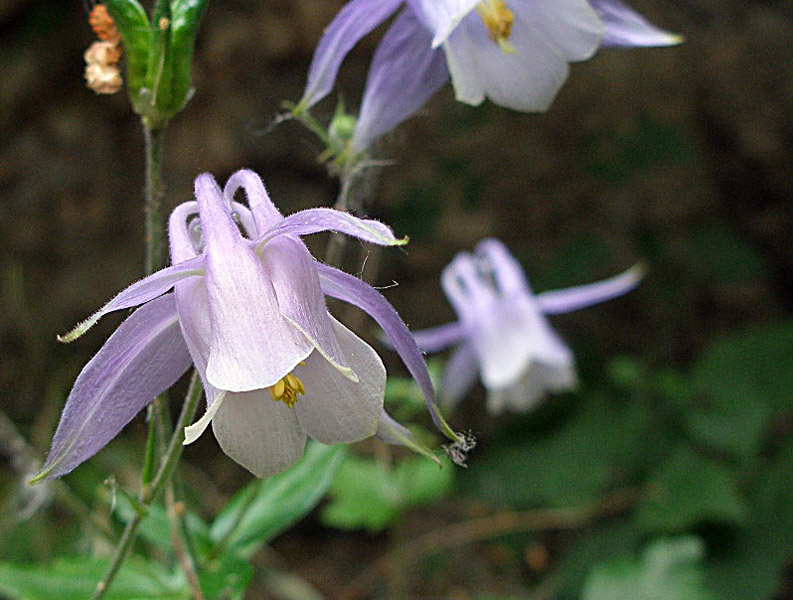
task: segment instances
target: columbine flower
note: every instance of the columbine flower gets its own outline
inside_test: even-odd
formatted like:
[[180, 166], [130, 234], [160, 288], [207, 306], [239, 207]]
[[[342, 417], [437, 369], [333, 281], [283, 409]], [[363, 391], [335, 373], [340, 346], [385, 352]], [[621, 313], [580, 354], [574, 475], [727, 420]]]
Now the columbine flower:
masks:
[[520, 411], [530, 409], [548, 392], [561, 392], [574, 388], [576, 381], [573, 354], [549, 325], [545, 315], [567, 313], [617, 297], [633, 289], [642, 278], [643, 268], [637, 265], [620, 275], [597, 283], [534, 295], [519, 263], [499, 240], [486, 239], [477, 246], [474, 254], [459, 253], [443, 271], [442, 286], [460, 321], [414, 333], [414, 337], [421, 348], [428, 352], [437, 352], [451, 346], [456, 346], [446, 365], [442, 383], [442, 396], [450, 405], [459, 401], [475, 382], [478, 373], [488, 393], [488, 409], [495, 414], [507, 408]]
[[[202, 419], [186, 429], [186, 444], [196, 439], [210, 423], [224, 452], [259, 477], [278, 473], [294, 463], [302, 454], [307, 435], [325, 444], [354, 442], [379, 433], [390, 442], [410, 443], [410, 434], [382, 412], [386, 371], [374, 350], [333, 318], [326, 309], [324, 294], [354, 304], [370, 314], [387, 333], [424, 393], [436, 422], [449, 434], [448, 428], [434, 409], [433, 391], [422, 355], [397, 313], [376, 290], [355, 277], [315, 261], [299, 236], [326, 230], [341, 232], [381, 246], [402, 244], [385, 224], [318, 207], [283, 217], [270, 200], [258, 176], [244, 169], [231, 176], [223, 193], [208, 173], [196, 178], [196, 200], [179, 205], [170, 216], [169, 229], [172, 265], [130, 286], [61, 340], [70, 341], [80, 336], [108, 312], [143, 305], [121, 325], [79, 375], [66, 404], [40, 479], [65, 475], [108, 443], [138, 412], [194, 364], [205, 386], [208, 408]], [[247, 194], [250, 209], [232, 200], [241, 186]]]
[[680, 37], [658, 29], [618, 0], [559, 0], [555, 1], [515, 0], [351, 0], [328, 26], [315, 52], [303, 97], [296, 107], [296, 113], [311, 107], [330, 93], [342, 60], [359, 40], [387, 19], [405, 3], [405, 8], [395, 19], [376, 51], [370, 68], [353, 146], [359, 152], [365, 150], [372, 142], [418, 110], [451, 77], [457, 100], [477, 106], [487, 97], [497, 104], [520, 111], [545, 111], [567, 77], [570, 62], [589, 59], [600, 46], [663, 46], [680, 43]]

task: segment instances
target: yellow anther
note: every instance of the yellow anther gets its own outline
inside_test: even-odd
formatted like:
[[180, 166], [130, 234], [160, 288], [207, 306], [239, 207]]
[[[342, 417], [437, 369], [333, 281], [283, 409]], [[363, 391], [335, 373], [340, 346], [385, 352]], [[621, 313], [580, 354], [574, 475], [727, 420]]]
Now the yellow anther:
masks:
[[291, 408], [298, 402], [298, 395], [305, 395], [305, 388], [301, 380], [297, 377], [290, 373], [269, 388], [269, 393], [272, 400], [278, 402], [279, 400]]
[[508, 9], [504, 0], [482, 0], [477, 4], [476, 9], [482, 21], [488, 30], [488, 36], [493, 42], [497, 43], [504, 53], [511, 53], [515, 51], [514, 46], [508, 41], [511, 34], [511, 31], [514, 20], [514, 13]]

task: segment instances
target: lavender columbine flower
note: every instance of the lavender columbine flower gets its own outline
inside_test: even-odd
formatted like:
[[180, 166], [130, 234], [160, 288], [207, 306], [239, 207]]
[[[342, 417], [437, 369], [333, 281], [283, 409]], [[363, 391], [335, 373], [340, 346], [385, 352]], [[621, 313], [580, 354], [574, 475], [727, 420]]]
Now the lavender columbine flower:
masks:
[[395, 19], [376, 51], [370, 68], [353, 146], [359, 152], [418, 110], [451, 77], [457, 100], [477, 106], [487, 97], [497, 104], [520, 111], [545, 111], [568, 76], [569, 63], [589, 59], [600, 46], [665, 46], [679, 43], [682, 38], [657, 28], [618, 0], [557, 0], [553, 2], [534, 0], [351, 0], [328, 26], [314, 54], [305, 91], [294, 112], [309, 108], [329, 94], [343, 59], [359, 40], [391, 16], [404, 4], [405, 8]]
[[[102, 448], [151, 400], [174, 383], [194, 363], [206, 389], [208, 408], [203, 418], [186, 429], [186, 444], [196, 439], [210, 423], [223, 452], [261, 478], [284, 470], [301, 457], [307, 435], [325, 444], [350, 443], [379, 433], [390, 442], [411, 443], [410, 434], [382, 412], [386, 370], [375, 351], [332, 317], [325, 308], [325, 294], [353, 304], [370, 314], [387, 333], [424, 393], [436, 423], [450, 436], [455, 437], [435, 409], [432, 388], [422, 355], [396, 311], [375, 289], [355, 277], [315, 261], [299, 236], [326, 230], [344, 233], [381, 246], [402, 244], [384, 224], [327, 208], [308, 209], [284, 218], [271, 202], [259, 177], [246, 169], [231, 176], [223, 193], [209, 174], [200, 175], [195, 182], [196, 200], [179, 205], [170, 216], [169, 229], [172, 265], [128, 287], [86, 321], [61, 339], [68, 342], [80, 336], [108, 312], [142, 305], [117, 330], [81, 372], [68, 399], [46, 463], [37, 480], [64, 475]], [[232, 200], [240, 186], [246, 191], [250, 209]]]
[[529, 410], [548, 392], [561, 392], [571, 389], [576, 383], [573, 353], [547, 323], [546, 315], [570, 312], [617, 297], [635, 288], [643, 274], [643, 268], [637, 265], [620, 275], [597, 283], [534, 295], [519, 263], [499, 240], [486, 239], [477, 246], [475, 254], [459, 253], [443, 271], [442, 286], [460, 321], [413, 333], [418, 345], [427, 352], [437, 352], [451, 346], [456, 346], [446, 365], [442, 383], [442, 398], [450, 404], [457, 403], [475, 382], [478, 373], [487, 392], [488, 408], [492, 413], [499, 413], [506, 408], [519, 411]]

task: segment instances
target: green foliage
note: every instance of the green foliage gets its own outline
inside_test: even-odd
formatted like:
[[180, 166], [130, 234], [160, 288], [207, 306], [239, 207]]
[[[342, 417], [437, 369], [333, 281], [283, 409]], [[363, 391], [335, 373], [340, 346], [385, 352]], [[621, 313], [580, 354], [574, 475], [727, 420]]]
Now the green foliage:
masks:
[[138, 0], [105, 0], [108, 10], [124, 40], [127, 69], [126, 84], [134, 110], [154, 129], [162, 127], [183, 108], [191, 93], [191, 74], [194, 45], [198, 26], [208, 0], [160, 0], [156, 2], [151, 20]]
[[692, 412], [689, 424], [690, 433], [700, 442], [735, 456], [745, 462], [752, 459], [760, 450], [769, 419], [791, 410], [791, 390], [793, 386], [793, 321], [759, 327], [725, 337], [713, 343], [696, 364], [691, 373], [691, 395], [704, 399]]
[[395, 521], [403, 511], [411, 507], [430, 503], [444, 496], [450, 489], [453, 483], [453, 467], [449, 461], [444, 461], [443, 468], [425, 458], [410, 456], [397, 462], [393, 469], [389, 469], [370, 458], [349, 456], [339, 470], [330, 491], [331, 501], [322, 513], [322, 519], [326, 524], [341, 529], [353, 529], [364, 528], [372, 532], [381, 531]]
[[[165, 552], [172, 552], [173, 544], [171, 534], [171, 522], [166, 510], [160, 505], [156, 504], [150, 506], [140, 524], [138, 534], [140, 538], [155, 547]], [[191, 539], [200, 547], [206, 549], [211, 543], [209, 536], [209, 527], [201, 517], [188, 509], [184, 517]], [[137, 512], [136, 501], [119, 489], [116, 496], [115, 509], [116, 514], [121, 521], [125, 523], [129, 522]]]
[[219, 514], [211, 526], [210, 537], [216, 542], [224, 541], [225, 547], [234, 550], [244, 557], [249, 557], [263, 545], [304, 517], [318, 503], [330, 486], [336, 472], [342, 463], [347, 451], [346, 446], [326, 446], [313, 441], [308, 444], [304, 455], [297, 464], [285, 472], [270, 478], [251, 482], [234, 497]]
[[[80, 557], [60, 560], [51, 565], [0, 563], [0, 591], [16, 600], [40, 600], [49, 598], [60, 600], [84, 600], [92, 595], [108, 566], [108, 562], [90, 557]], [[125, 561], [112, 587], [105, 597], [109, 600], [155, 600], [182, 599], [186, 600], [191, 597], [186, 590], [180, 573], [171, 574], [154, 562], [137, 558]]]
[[596, 566], [588, 577], [582, 596], [582, 600], [711, 600], [715, 598], [705, 587], [701, 563], [704, 552], [703, 544], [699, 538], [691, 536], [665, 540], [658, 540], [646, 548], [639, 560], [627, 559], [614, 559]]
[[649, 495], [638, 505], [635, 516], [641, 529], [651, 532], [673, 532], [682, 531], [705, 522], [717, 522], [734, 525], [742, 524], [747, 514], [746, 505], [738, 491], [737, 474], [716, 462], [703, 457], [687, 446], [681, 446], [649, 479]]
[[471, 493], [500, 505], [506, 504], [515, 508], [543, 505], [560, 507], [585, 503], [594, 499], [604, 490], [631, 470], [636, 455], [646, 442], [652, 439], [649, 431], [651, 423], [647, 414], [641, 404], [635, 403], [625, 405], [594, 396], [581, 403], [572, 418], [551, 435], [540, 439], [533, 436], [515, 440], [498, 448], [481, 450], [462, 483]]
[[772, 596], [779, 586], [785, 567], [792, 555], [791, 542], [793, 533], [793, 443], [789, 440], [787, 445], [770, 460], [762, 465], [746, 484], [749, 507], [749, 518], [746, 526], [725, 536], [707, 561], [706, 576], [709, 584], [719, 595], [721, 600], [763, 600]]

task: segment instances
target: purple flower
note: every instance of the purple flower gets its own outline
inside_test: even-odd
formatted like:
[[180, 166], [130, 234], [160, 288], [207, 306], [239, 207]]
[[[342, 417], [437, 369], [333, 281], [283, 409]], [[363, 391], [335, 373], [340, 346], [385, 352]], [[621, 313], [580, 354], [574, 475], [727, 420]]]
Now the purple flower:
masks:
[[519, 263], [499, 240], [486, 239], [477, 246], [474, 254], [459, 253], [442, 273], [442, 287], [459, 318], [457, 322], [413, 333], [418, 345], [427, 352], [437, 352], [451, 346], [456, 346], [446, 365], [442, 383], [442, 398], [451, 405], [459, 401], [475, 382], [478, 373], [487, 392], [488, 408], [492, 413], [499, 413], [506, 408], [518, 411], [530, 410], [548, 392], [563, 392], [577, 385], [573, 353], [548, 324], [546, 315], [566, 313], [593, 305], [622, 295], [636, 287], [643, 274], [643, 268], [637, 265], [620, 275], [597, 283], [534, 295]]
[[655, 27], [618, 0], [438, 0], [350, 0], [328, 26], [317, 48], [310, 68], [307, 85], [296, 112], [309, 108], [329, 94], [343, 59], [359, 40], [405, 5], [404, 9], [394, 20], [375, 53], [368, 77], [352, 147], [359, 152], [414, 113], [451, 77], [457, 100], [477, 106], [487, 97], [497, 104], [520, 111], [545, 111], [568, 76], [569, 63], [589, 59], [600, 46], [665, 46], [679, 43], [681, 38]]
[[[115, 332], [81, 372], [68, 399], [40, 479], [63, 476], [103, 447], [145, 406], [194, 364], [204, 385], [209, 406], [203, 418], [186, 429], [186, 444], [196, 439], [210, 423], [223, 452], [261, 478], [281, 472], [300, 458], [308, 435], [325, 444], [355, 442], [380, 432], [389, 441], [410, 436], [382, 412], [386, 371], [376, 351], [327, 313], [325, 294], [363, 308], [385, 330], [424, 393], [437, 424], [446, 425], [435, 411], [432, 386], [421, 353], [397, 313], [377, 291], [357, 278], [314, 260], [299, 236], [326, 230], [344, 233], [380, 245], [402, 245], [386, 225], [326, 208], [308, 209], [284, 218], [271, 202], [259, 177], [249, 170], [235, 172], [222, 192], [209, 174], [198, 176], [195, 185], [196, 200], [179, 205], [170, 216], [169, 230], [172, 265], [130, 286], [61, 340], [70, 341], [80, 336], [108, 312], [141, 305]], [[250, 209], [232, 200], [239, 187], [245, 189]]]

